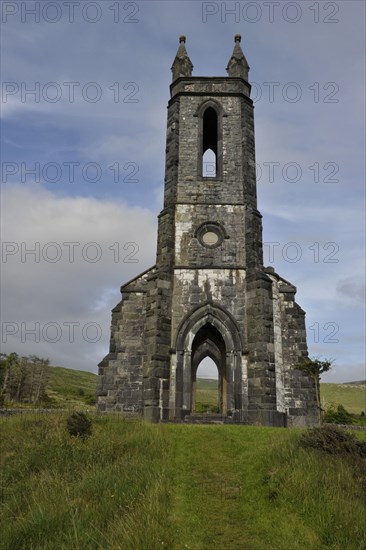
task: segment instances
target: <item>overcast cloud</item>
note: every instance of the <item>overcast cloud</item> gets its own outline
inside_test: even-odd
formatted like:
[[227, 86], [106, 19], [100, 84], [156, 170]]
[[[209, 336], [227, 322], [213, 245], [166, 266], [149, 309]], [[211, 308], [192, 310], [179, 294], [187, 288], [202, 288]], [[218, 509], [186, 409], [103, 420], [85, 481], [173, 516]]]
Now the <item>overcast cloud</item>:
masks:
[[162, 207], [165, 154], [166, 105], [169, 99], [170, 69], [181, 33], [187, 35], [186, 45], [197, 76], [223, 76], [232, 51], [234, 33], [242, 33], [242, 46], [249, 62], [255, 109], [259, 209], [263, 215], [265, 262], [298, 287], [297, 300], [307, 313], [309, 354], [336, 359], [334, 368], [323, 381], [343, 381], [365, 379], [364, 344], [365, 250], [364, 246], [365, 170], [364, 159], [365, 3], [356, 1], [320, 2], [143, 2], [77, 2], [72, 9], [63, 2], [1, 2], [2, 31], [1, 46], [2, 76], [1, 119], [2, 189], [2, 350], [49, 357], [53, 364], [93, 371], [108, 349], [111, 308], [120, 300], [119, 286], [155, 263], [157, 216]]

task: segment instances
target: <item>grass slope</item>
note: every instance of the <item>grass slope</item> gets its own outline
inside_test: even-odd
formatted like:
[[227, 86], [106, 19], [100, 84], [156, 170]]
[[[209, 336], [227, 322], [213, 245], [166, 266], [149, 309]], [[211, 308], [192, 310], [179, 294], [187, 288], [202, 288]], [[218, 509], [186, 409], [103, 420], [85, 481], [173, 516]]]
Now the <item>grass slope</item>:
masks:
[[61, 367], [54, 367], [50, 366], [48, 372], [48, 380], [46, 392], [50, 399], [53, 406], [66, 407], [72, 407], [85, 406], [85, 399], [96, 395], [97, 375], [90, 372], [69, 369]]
[[332, 403], [337, 404], [342, 404], [346, 409], [348, 411], [355, 414], [359, 414], [363, 411], [366, 412], [366, 384], [335, 384], [321, 383], [321, 400], [323, 408], [328, 408]]
[[97, 380], [97, 375], [87, 371], [74, 370], [61, 367], [49, 367], [48, 387], [54, 391], [55, 391], [66, 396], [71, 393], [75, 393], [80, 387], [87, 393], [91, 393], [95, 392]]
[[366, 547], [365, 514], [361, 460], [330, 456], [298, 448], [299, 430], [236, 426], [155, 425], [102, 416], [94, 417], [93, 435], [89, 439], [70, 438], [65, 429], [65, 415], [55, 413], [44, 417], [14, 417], [0, 420], [2, 447], [2, 473], [1, 548], [23, 550], [56, 548], [62, 550], [118, 549], [123, 550], [212, 550], [282, 550], [287, 547], [293, 550], [360, 550]]

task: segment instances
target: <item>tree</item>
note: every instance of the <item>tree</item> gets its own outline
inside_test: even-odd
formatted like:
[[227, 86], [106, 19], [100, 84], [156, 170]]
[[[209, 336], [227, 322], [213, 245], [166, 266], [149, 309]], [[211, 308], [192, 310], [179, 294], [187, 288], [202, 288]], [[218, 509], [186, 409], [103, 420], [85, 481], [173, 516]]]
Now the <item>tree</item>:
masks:
[[29, 393], [28, 397], [31, 402], [36, 403], [42, 400], [44, 397], [48, 376], [49, 359], [44, 359], [33, 355], [28, 357], [28, 362], [30, 366], [31, 379], [29, 386]]
[[15, 394], [15, 400], [18, 402], [24, 401], [26, 398], [28, 392], [29, 394], [29, 365], [27, 357], [22, 357], [18, 360], [17, 367], [14, 373], [15, 375], [13, 379], [16, 387]]
[[313, 358], [305, 357], [300, 363], [295, 367], [307, 373], [314, 381], [315, 385], [316, 401], [318, 413], [318, 418], [320, 423], [321, 417], [321, 410], [319, 385], [320, 381], [321, 374], [330, 370], [334, 361], [333, 359], [328, 359], [320, 360], [320, 358]]
[[18, 365], [19, 359], [18, 355], [16, 353], [12, 353], [8, 355], [2, 353], [0, 356], [0, 381], [1, 385], [0, 394], [0, 406], [3, 406], [5, 401], [6, 397], [9, 397], [10, 392], [9, 383], [12, 371]]
[[35, 356], [19, 357], [15, 352], [8, 355], [1, 353], [0, 360], [0, 407], [7, 400], [19, 402], [31, 402], [36, 403], [40, 401], [44, 398], [48, 374], [48, 370], [49, 360]]

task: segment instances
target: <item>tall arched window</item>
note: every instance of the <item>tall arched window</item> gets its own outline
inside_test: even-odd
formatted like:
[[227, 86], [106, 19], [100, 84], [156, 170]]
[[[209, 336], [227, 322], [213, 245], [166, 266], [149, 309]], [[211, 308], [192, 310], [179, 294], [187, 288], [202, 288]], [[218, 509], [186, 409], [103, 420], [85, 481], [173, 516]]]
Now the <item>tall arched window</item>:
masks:
[[216, 112], [212, 107], [208, 107], [204, 112], [203, 116], [202, 137], [202, 176], [207, 177], [216, 177], [218, 172], [218, 168], [217, 164], [218, 160], [218, 117]]

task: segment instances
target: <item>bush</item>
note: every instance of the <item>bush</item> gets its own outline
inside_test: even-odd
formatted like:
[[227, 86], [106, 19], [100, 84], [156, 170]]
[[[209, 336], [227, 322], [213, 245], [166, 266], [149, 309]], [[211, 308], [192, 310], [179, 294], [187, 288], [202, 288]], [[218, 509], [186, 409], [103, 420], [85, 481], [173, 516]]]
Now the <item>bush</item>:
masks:
[[89, 394], [84, 398], [84, 402], [88, 405], [96, 405], [96, 396], [94, 395]]
[[195, 411], [193, 411], [197, 414], [208, 413], [219, 413], [219, 409], [218, 405], [213, 405], [209, 403], [206, 403], [198, 401], [196, 404]]
[[324, 425], [323, 426], [310, 428], [304, 433], [300, 439], [300, 446], [307, 448], [312, 448], [320, 450], [329, 454], [347, 454], [360, 455], [366, 457], [366, 443], [357, 440], [354, 434], [351, 433], [336, 426]]
[[328, 408], [323, 417], [323, 422], [329, 423], [342, 424], [352, 424], [353, 421], [352, 416], [344, 407], [343, 405], [339, 404], [335, 410], [334, 405]]
[[75, 436], [86, 437], [91, 435], [92, 427], [92, 423], [90, 419], [82, 412], [73, 412], [67, 419], [67, 429], [70, 435], [71, 436]]

